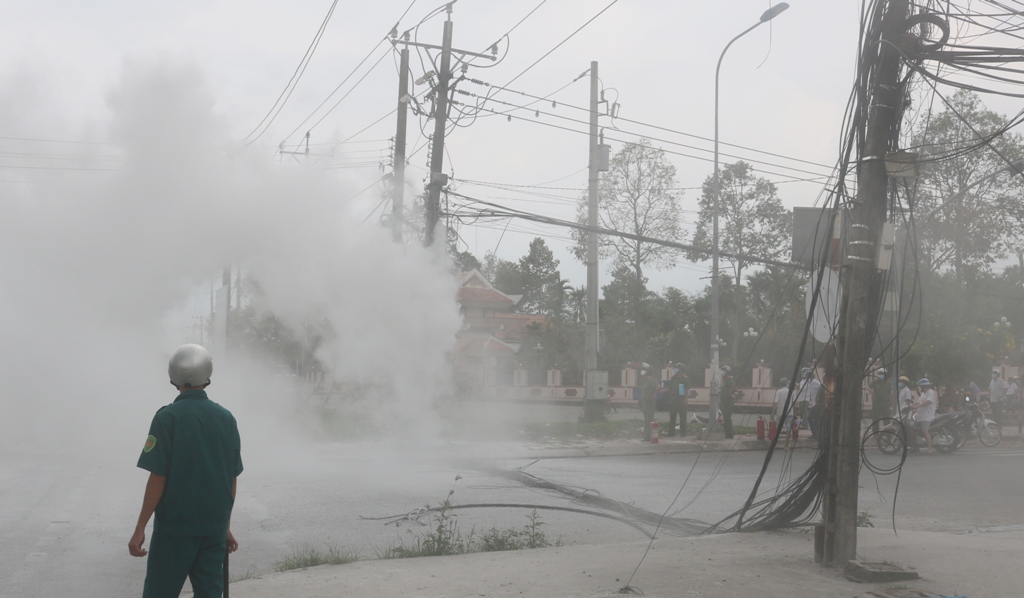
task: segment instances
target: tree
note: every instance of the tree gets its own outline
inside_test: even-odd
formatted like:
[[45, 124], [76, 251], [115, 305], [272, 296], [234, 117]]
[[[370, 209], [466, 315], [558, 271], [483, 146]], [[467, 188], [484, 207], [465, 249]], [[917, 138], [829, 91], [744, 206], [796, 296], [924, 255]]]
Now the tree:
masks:
[[481, 262], [469, 251], [458, 251], [457, 246], [453, 243], [449, 243], [449, 254], [452, 259], [454, 269], [458, 272], [467, 272], [475, 269], [479, 270], [482, 266]]
[[[752, 263], [750, 259], [741, 256], [756, 256], [769, 259], [781, 259], [789, 249], [792, 226], [792, 219], [778, 197], [775, 185], [762, 177], [756, 177], [750, 164], [740, 161], [723, 168], [720, 173], [720, 186], [718, 207], [719, 225], [719, 250], [738, 256], [724, 259], [731, 266], [738, 293], [736, 308], [740, 311], [736, 314], [732, 347], [732, 360], [736, 360], [740, 334], [746, 319], [743, 295], [743, 273]], [[702, 249], [689, 252], [689, 257], [695, 261], [706, 259], [711, 252], [713, 239], [714, 193], [715, 182], [713, 174], [703, 182], [697, 228], [692, 245]]]
[[[676, 185], [676, 168], [667, 161], [663, 150], [653, 147], [648, 139], [643, 139], [637, 143], [626, 144], [611, 160], [609, 172], [601, 179], [599, 189], [599, 227], [662, 240], [681, 242], [684, 237], [679, 218], [679, 195], [673, 190]], [[632, 307], [638, 322], [640, 314], [640, 301], [645, 291], [643, 270], [645, 266], [661, 269], [674, 266], [678, 252], [673, 248], [650, 242], [603, 235], [599, 237], [599, 253], [602, 258], [613, 258], [613, 268], [628, 267], [633, 273]], [[575, 243], [572, 253], [582, 262], [586, 262], [587, 232], [575, 229], [572, 233]], [[577, 209], [577, 222], [587, 224], [588, 208], [587, 196], [582, 196]]]
[[569, 289], [567, 300], [567, 315], [572, 322], [578, 324], [584, 324], [585, 320], [587, 292], [585, 286]]
[[554, 317], [559, 317], [563, 315], [568, 282], [562, 279], [558, 269], [559, 261], [555, 259], [553, 253], [542, 238], [538, 237], [530, 242], [528, 253], [517, 262], [511, 262], [497, 258], [490, 254], [485, 257], [484, 272], [493, 271], [493, 285], [504, 293], [524, 295], [515, 309], [523, 313], [541, 313]]
[[1006, 118], [986, 108], [975, 93], [960, 89], [949, 99], [950, 107], [921, 119], [911, 144], [922, 152], [921, 178], [915, 188], [912, 207], [919, 221], [917, 229], [926, 268], [937, 273], [951, 268], [960, 284], [989, 270], [992, 264], [1006, 256], [1008, 249], [1024, 249], [1019, 231], [1019, 223], [1024, 211], [1020, 201], [1024, 187], [1020, 176], [1006, 175], [987, 177], [1009, 166], [1003, 156], [1014, 161], [1022, 156], [1021, 136], [1006, 132], [986, 142], [987, 137], [1000, 131], [1007, 123]]
[[972, 380], [985, 387], [992, 367], [1007, 356], [1019, 364], [1020, 355], [1015, 349], [1012, 331], [993, 328], [993, 322], [1008, 316], [1015, 328], [1024, 312], [1021, 308], [1021, 293], [1015, 270], [1001, 277], [983, 273], [971, 286], [970, 292], [966, 291], [954, 272], [950, 270], [941, 274], [923, 273], [924, 304], [916, 303], [912, 306], [902, 338], [914, 340], [901, 364], [901, 369], [913, 377], [927, 377], [940, 384], [963, 385]]

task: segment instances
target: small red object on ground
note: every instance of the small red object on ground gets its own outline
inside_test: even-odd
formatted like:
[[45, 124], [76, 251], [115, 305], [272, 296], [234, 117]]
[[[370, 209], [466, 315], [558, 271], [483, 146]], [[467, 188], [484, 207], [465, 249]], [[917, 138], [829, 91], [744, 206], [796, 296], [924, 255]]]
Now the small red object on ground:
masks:
[[759, 416], [756, 425], [756, 429], [757, 439], [762, 441], [765, 440], [766, 428], [766, 422], [763, 417]]
[[659, 425], [657, 421], [653, 421], [650, 425], [650, 442], [654, 444], [659, 443]]

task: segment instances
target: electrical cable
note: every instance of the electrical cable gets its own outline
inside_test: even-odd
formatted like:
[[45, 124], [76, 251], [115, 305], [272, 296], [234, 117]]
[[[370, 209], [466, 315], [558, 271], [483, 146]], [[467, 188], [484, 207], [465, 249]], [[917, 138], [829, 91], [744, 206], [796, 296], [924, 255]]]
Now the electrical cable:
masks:
[[[519, 106], [503, 114], [513, 113], [517, 110], [533, 111], [529, 106], [533, 103], [546, 100], [551, 96], [572, 84], [568, 84], [546, 96], [538, 96], [505, 87], [493, 86], [488, 83], [473, 79], [468, 79], [472, 82], [480, 84], [495, 90], [506, 91], [537, 100], [523, 106]], [[673, 129], [668, 127], [653, 124], [616, 115], [615, 120], [621, 121], [704, 141], [713, 143], [714, 139]], [[784, 155], [737, 144], [720, 141], [720, 145], [728, 146], [810, 165], [827, 168], [833, 167], [822, 163]], [[589, 113], [590, 109], [559, 101], [558, 105]]]
[[560, 47], [571, 39], [619, 1], [620, 0], [612, 0], [612, 1], [582, 25], [553, 47], [522, 71], [502, 86], [506, 87], [517, 80], [533, 68]]
[[[321, 109], [345, 84], [388, 38], [386, 34], [360, 61], [327, 97], [280, 142], [283, 144], [293, 135]], [[396, 23], [395, 30], [401, 21], [409, 12], [418, 0], [412, 0]], [[362, 81], [369, 74], [369, 70], [345, 95], [346, 98]], [[373, 70], [387, 54], [384, 54], [370, 70]], [[341, 101], [340, 99], [328, 112], [328, 113], [336, 108]], [[317, 124], [322, 121], [323, 117], [315, 123]]]
[[338, 0], [334, 0], [303, 57], [290, 78], [270, 109], [260, 122], [241, 141], [248, 139], [266, 122], [266, 127], [253, 139], [245, 145], [250, 145], [262, 136], [271, 125], [287, 102], [302, 76], [318, 46], [324, 32], [335, 10]]

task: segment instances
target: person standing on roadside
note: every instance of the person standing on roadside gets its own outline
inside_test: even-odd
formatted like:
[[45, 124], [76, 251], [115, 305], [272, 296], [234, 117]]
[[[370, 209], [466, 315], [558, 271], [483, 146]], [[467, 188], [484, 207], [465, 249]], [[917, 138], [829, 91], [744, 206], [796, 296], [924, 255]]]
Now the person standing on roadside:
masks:
[[891, 383], [884, 368], [880, 368], [876, 370], [870, 385], [872, 390], [871, 428], [872, 432], [877, 432], [879, 425], [878, 421], [889, 416], [892, 410], [891, 399]]
[[775, 421], [777, 415], [780, 419], [777, 423], [777, 433], [783, 431], [788, 431], [792, 419], [792, 415], [787, 416], [783, 422], [781, 419], [781, 412], [785, 404], [786, 399], [789, 392], [789, 382], [787, 378], [781, 378], [779, 381], [780, 387], [775, 394], [773, 402], [772, 409], [769, 421]]
[[[927, 454], [935, 453], [930, 433], [930, 426], [935, 417], [938, 403], [937, 394], [928, 379], [922, 378], [918, 383], [920, 398], [910, 406], [915, 410], [914, 420], [916, 429], [925, 436], [927, 444]], [[912, 451], [918, 450], [916, 436], [910, 439], [908, 448]]]
[[969, 382], [968, 391], [971, 400], [977, 403], [980, 403], [981, 395], [981, 389], [974, 381]]
[[[178, 348], [170, 359], [168, 370], [171, 384], [180, 391], [173, 403], [160, 409], [154, 417], [137, 466], [150, 472], [137, 525], [128, 545], [129, 553], [136, 557], [148, 556], [143, 598], [177, 598], [187, 576], [196, 598], [218, 598], [222, 596], [225, 554], [237, 550], [238, 544], [230, 530], [230, 520], [236, 492], [236, 479], [243, 469], [240, 454], [240, 442], [236, 421], [230, 412], [208, 398], [205, 389], [210, 383], [213, 367], [211, 355], [200, 345], [188, 344]], [[156, 517], [148, 551], [142, 547], [148, 522], [155, 513]]]
[[810, 429], [810, 423], [808, 420], [810, 410], [815, 404], [821, 384], [814, 375], [813, 369], [806, 367], [801, 370], [801, 380], [796, 400], [796, 416], [801, 420], [807, 423]]
[[669, 402], [668, 406], [669, 418], [669, 425], [668, 436], [674, 436], [676, 432], [676, 419], [678, 414], [679, 420], [680, 436], [684, 438], [687, 434], [687, 423], [686, 418], [687, 410], [686, 397], [688, 378], [684, 372], [685, 366], [682, 362], [675, 364], [672, 369], [673, 373], [669, 381]]
[[642, 440], [650, 440], [651, 434], [651, 424], [654, 420], [655, 416], [656, 400], [658, 389], [660, 383], [657, 377], [652, 370], [650, 365], [643, 363], [641, 366], [641, 380], [642, 388], [640, 401], [644, 420], [644, 428], [642, 434]]
[[730, 366], [722, 366], [722, 372], [720, 392], [720, 404], [724, 425], [724, 435], [726, 439], [732, 439], [734, 435], [733, 430], [732, 415], [736, 392], [736, 383]]
[[913, 401], [913, 393], [909, 386], [911, 381], [905, 376], [900, 376], [898, 383], [898, 405], [899, 413], [895, 416], [899, 419], [902, 419], [902, 414], [905, 409], [909, 408]]
[[999, 428], [1002, 429], [1003, 419], [1003, 407], [1008, 388], [1007, 383], [1003, 380], [998, 371], [993, 370], [991, 374], [991, 380], [989, 390], [990, 394], [989, 398], [993, 419]]

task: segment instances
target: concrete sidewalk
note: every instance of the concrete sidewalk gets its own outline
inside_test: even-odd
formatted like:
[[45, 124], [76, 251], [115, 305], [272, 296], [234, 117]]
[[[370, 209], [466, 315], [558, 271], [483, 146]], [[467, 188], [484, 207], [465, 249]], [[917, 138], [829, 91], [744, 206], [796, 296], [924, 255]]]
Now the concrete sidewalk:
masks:
[[[922, 580], [887, 584], [856, 583], [845, 579], [838, 570], [814, 565], [812, 534], [798, 531], [658, 539], [630, 584], [650, 597], [696, 596], [729, 598], [800, 597], [956, 596], [983, 597], [1021, 596], [1024, 592], [1019, 567], [1024, 557], [1024, 530], [976, 532], [962, 534], [902, 531], [898, 537], [890, 529], [860, 529], [859, 552], [865, 560], [892, 563], [921, 574]], [[461, 598], [478, 597], [504, 598], [609, 597], [618, 595], [646, 550], [647, 542], [591, 546], [573, 546], [520, 551], [381, 561], [376, 560], [271, 574], [233, 584], [230, 591], [235, 598], [306, 598], [336, 596]]]

